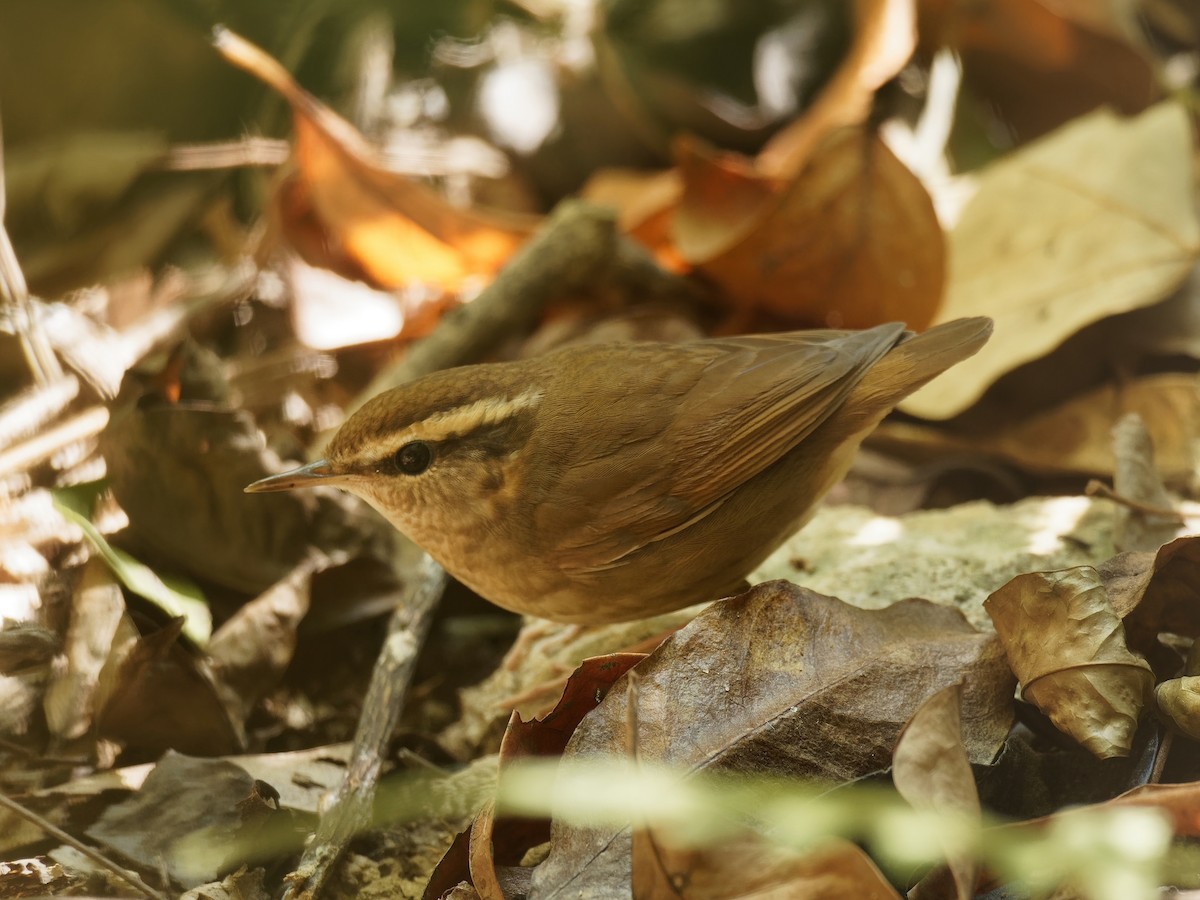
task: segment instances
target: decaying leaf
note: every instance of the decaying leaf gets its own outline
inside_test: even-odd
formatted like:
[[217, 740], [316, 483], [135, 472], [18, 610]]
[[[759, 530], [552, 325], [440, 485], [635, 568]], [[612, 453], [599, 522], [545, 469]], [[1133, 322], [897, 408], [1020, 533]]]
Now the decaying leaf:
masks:
[[978, 354], [955, 367], [955, 378], [938, 379], [905, 400], [900, 409], [923, 418], [946, 419], [968, 409], [999, 376], [1050, 352], [1082, 327], [1110, 315], [1156, 303], [1180, 285], [1200, 256], [1200, 227], [1193, 204], [1192, 142], [1187, 113], [1177, 103], [1163, 102], [1133, 119], [1121, 120], [1106, 110], [1089, 115], [991, 165], [982, 175], [978, 191], [951, 234], [948, 286], [937, 322], [980, 313], [994, 317], [995, 335]]
[[241, 491], [247, 483], [284, 468], [276, 453], [265, 447], [255, 421], [246, 410], [230, 408], [226, 396], [230, 390], [218, 360], [209, 353], [186, 343], [177, 353], [178, 377], [164, 389], [161, 373], [129, 373], [101, 442], [112, 490], [131, 522], [120, 538], [158, 560], [197, 577], [243, 592], [257, 594], [283, 579], [313, 551], [332, 557], [348, 554], [386, 559], [391, 555], [392, 531], [342, 494], [331, 492], [274, 493], [250, 498]]
[[[679, 767], [746, 774], [785, 774], [792, 777], [843, 780], [885, 767], [904, 721], [931, 693], [963, 679], [965, 685], [963, 711], [965, 744], [972, 759], [990, 762], [1011, 721], [1011, 676], [994, 635], [976, 633], [956, 611], [918, 600], [903, 601], [880, 611], [864, 611], [784, 582], [771, 582], [709, 607], [640, 664], [636, 711], [630, 710], [628, 694], [617, 687], [577, 729], [563, 757], [585, 759], [593, 754], [627, 756], [628, 721], [637, 721], [639, 758]], [[618, 831], [569, 827], [554, 823], [549, 857], [534, 873], [534, 890], [549, 892], [570, 882], [573, 890], [593, 890], [602, 895], [629, 890], [630, 837]]]
[[201, 590], [186, 578], [161, 574], [110, 543], [91, 522], [90, 513], [94, 492], [74, 489], [56, 492], [54, 499], [55, 506], [67, 520], [79, 527], [114, 574], [130, 591], [150, 601], [172, 616], [180, 617], [184, 634], [203, 646], [211, 635], [212, 616]]
[[[960, 715], [961, 685], [951, 685], [930, 697], [903, 728], [893, 754], [892, 776], [896, 789], [914, 808], [932, 810], [945, 815], [959, 817], [963, 823], [978, 823], [980, 819], [980, 803], [971, 766], [961, 736]], [[980, 868], [975, 848], [947, 846], [946, 857], [958, 900], [970, 900], [974, 895]], [[932, 896], [919, 888], [910, 895], [910, 900]]]
[[1127, 649], [1124, 628], [1096, 569], [1086, 566], [1052, 572], [1031, 573], [1014, 578], [984, 601], [1026, 698], [1044, 712], [1058, 727], [1100, 758], [1128, 755], [1141, 710], [1153, 683], [1153, 673], [1144, 658]]
[[1154, 696], [1157, 708], [1160, 714], [1180, 731], [1194, 740], [1200, 740], [1200, 677], [1192, 675], [1166, 680], [1155, 687]]

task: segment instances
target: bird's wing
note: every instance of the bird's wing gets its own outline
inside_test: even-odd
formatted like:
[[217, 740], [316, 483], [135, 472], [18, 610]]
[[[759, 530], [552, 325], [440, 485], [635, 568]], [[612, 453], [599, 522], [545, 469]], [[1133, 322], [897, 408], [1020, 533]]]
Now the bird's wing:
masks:
[[[715, 510], [737, 486], [765, 470], [815, 430], [837, 409], [866, 371], [895, 345], [905, 330], [899, 323], [859, 332], [818, 331], [710, 341], [666, 353], [663, 348], [631, 363], [644, 366], [635, 385], [623, 376], [611, 397], [602, 390], [582, 401], [593, 444], [583, 448], [565, 435], [549, 436], [565, 450], [548, 496], [573, 498], [570, 503], [545, 503], [536, 511], [539, 533], [560, 535], [555, 553], [567, 574], [593, 572], [620, 565], [623, 558], [647, 545], [683, 531]], [[640, 404], [656, 412], [631, 418], [627, 410]], [[619, 404], [621, 415], [609, 413]]]

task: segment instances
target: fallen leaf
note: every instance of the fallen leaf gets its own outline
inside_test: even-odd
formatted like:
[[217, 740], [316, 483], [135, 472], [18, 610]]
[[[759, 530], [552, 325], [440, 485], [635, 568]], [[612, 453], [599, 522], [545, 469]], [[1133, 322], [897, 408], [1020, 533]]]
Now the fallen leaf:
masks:
[[195, 759], [176, 753], [167, 753], [153, 768], [138, 791], [127, 799], [109, 807], [87, 831], [89, 835], [134, 861], [152, 861], [177, 883], [189, 887], [217, 879], [220, 858], [199, 859], [182, 851], [181, 845], [202, 831], [214, 842], [219, 836], [230, 842], [243, 822], [241, 803], [254, 792], [254, 779], [240, 767], [223, 760]]
[[[1011, 676], [994, 635], [976, 633], [956, 611], [918, 600], [903, 601], [880, 611], [864, 611], [784, 582], [771, 582], [709, 607], [640, 664], [635, 716], [629, 708], [628, 693], [618, 687], [578, 726], [563, 759], [627, 755], [627, 721], [637, 721], [639, 759], [677, 767], [744, 774], [771, 774], [842, 781], [885, 767], [904, 721], [931, 692], [965, 679], [963, 730], [972, 760], [991, 761], [1011, 722]], [[590, 891], [603, 896], [628, 893], [631, 868], [629, 832], [602, 828], [575, 828], [556, 822], [552, 827], [550, 856], [534, 872], [533, 893], [550, 892], [569, 883], [572, 891]]]
[[1083, 566], [1052, 572], [1030, 573], [1018, 576], [992, 594], [985, 603], [1013, 670], [1021, 684], [1023, 696], [1039, 708], [1059, 728], [1101, 759], [1128, 755], [1140, 712], [1155, 679], [1147, 661], [1127, 648], [1121, 619], [1110, 600], [1100, 575], [1093, 567]]
[[663, 844], [651, 830], [642, 829], [633, 836], [633, 896], [641, 900], [737, 900], [742, 897], [757, 900], [835, 900], [852, 897], [858, 900], [901, 900], [896, 891], [861, 848], [846, 840], [832, 840], [811, 853], [799, 853], [778, 846], [762, 835], [752, 833], [710, 847], [682, 849]]
[[377, 286], [393, 288], [424, 281], [451, 293], [460, 290], [468, 279], [493, 275], [532, 232], [537, 222], [531, 217], [456, 208], [424, 183], [388, 170], [380, 156], [351, 125], [303, 89], [281, 65], [256, 46], [222, 28], [214, 36], [214, 45], [228, 60], [264, 81], [288, 100], [294, 114], [295, 171], [287, 206], [280, 211], [286, 233], [289, 213], [308, 207], [326, 243], [335, 249], [328, 259], [334, 263], [345, 254], [360, 270], [346, 273], [351, 278], [363, 273]]
[[125, 606], [120, 588], [104, 564], [96, 557], [85, 565], [83, 575], [72, 596], [70, 618], [64, 642], [64, 665], [61, 670], [53, 674], [43, 701], [48, 729], [60, 741], [68, 741], [84, 736], [92, 725], [95, 708], [94, 702], [100, 673], [106, 660], [113, 651]]
[[1188, 115], [1180, 104], [1165, 101], [1133, 119], [1121, 120], [1106, 110], [1089, 115], [991, 165], [980, 177], [979, 189], [950, 235], [949, 272], [945, 301], [937, 313], [937, 322], [980, 313], [993, 317], [996, 333], [980, 353], [956, 367], [954, 378], [939, 379], [904, 400], [899, 408], [915, 416], [942, 420], [966, 410], [1002, 375], [1053, 350], [1082, 327], [1114, 314], [1160, 302], [1184, 281], [1200, 254], [1200, 227], [1193, 204], [1192, 141]]
[[[1141, 504], [1141, 508], [1120, 507], [1113, 536], [1117, 550], [1155, 550], [1176, 536], [1182, 522], [1178, 515], [1173, 515], [1173, 502], [1167, 493], [1156, 467], [1153, 443], [1144, 423], [1136, 413], [1128, 413], [1113, 428], [1113, 455], [1116, 462], [1113, 481], [1113, 490], [1117, 496]], [[1163, 510], [1162, 514], [1154, 514], [1150, 509]]]
[[760, 174], [732, 155], [707, 153], [694, 144], [682, 144], [678, 156], [685, 191], [674, 221], [675, 241], [683, 258], [718, 284], [737, 307], [766, 310], [789, 321], [801, 321], [833, 327], [862, 328], [897, 319], [920, 331], [930, 323], [941, 299], [945, 268], [945, 243], [933, 204], [923, 186], [872, 130], [860, 126], [834, 131], [817, 144], [804, 165], [788, 182]]
[[235, 720], [224, 704], [202, 660], [179, 642], [182, 620], [177, 618], [155, 631], [129, 642], [121, 654], [109, 658], [99, 677], [96, 705], [96, 728], [99, 736], [116, 742], [136, 756], [156, 755], [169, 748], [199, 756], [216, 756], [241, 750], [245, 739], [240, 720]]
[[1166, 373], [1146, 376], [1122, 383], [1106, 383], [1040, 412], [1009, 422], [1000, 410], [979, 408], [967, 414], [971, 422], [939, 428], [897, 420], [884, 421], [872, 436], [871, 444], [882, 449], [916, 449], [941, 455], [965, 453], [1008, 461], [1026, 470], [1041, 474], [1079, 474], [1111, 477], [1115, 470], [1111, 433], [1117, 421], [1125, 414], [1136, 413], [1144, 420], [1155, 447], [1157, 466], [1169, 484], [1184, 485], [1190, 481], [1196, 468], [1196, 449], [1200, 435], [1200, 383], [1194, 374]]
[[[504, 817], [496, 819], [494, 805], [490, 803], [475, 816], [470, 828], [459, 835], [432, 873], [424, 894], [425, 900], [434, 900], [461, 882], [470, 883], [484, 898], [501, 897], [499, 866], [516, 866], [530, 848], [546, 841], [550, 835], [548, 821]], [[624, 653], [584, 660], [569, 678], [555, 707], [542, 718], [524, 722], [518, 712], [513, 712], [501, 743], [500, 766], [523, 758], [560, 755], [580, 721], [598, 704], [615, 681], [644, 658], [644, 654]]]
[[1154, 692], [1155, 703], [1159, 714], [1179, 731], [1194, 740], [1200, 740], [1200, 677], [1192, 675], [1167, 680], [1157, 685]]
[[[962, 685], [950, 685], [927, 699], [902, 730], [893, 753], [892, 776], [897, 791], [915, 808], [958, 818], [966, 825], [980, 823], [980, 803], [970, 762], [962, 742], [960, 712]], [[978, 848], [946, 846], [946, 859], [958, 900], [969, 900], [974, 896], [980, 868], [977, 856]], [[919, 887], [909, 894], [910, 900], [933, 895]]]
[[1196, 584], [1200, 584], [1200, 537], [1186, 535], [1164, 545], [1155, 552], [1130, 552], [1119, 555], [1100, 567], [1115, 609], [1124, 619], [1130, 645], [1148, 653], [1156, 643], [1158, 634], [1167, 632], [1194, 637], [1200, 636], [1200, 609], [1195, 601]]
[[[1127, 113], [1138, 113], [1163, 94], [1150, 60], [1104, 26], [1100, 16], [1109, 15], [1118, 4], [1047, 2], [1043, 0], [995, 0], [985, 3], [965, 3], [960, 0], [921, 0], [919, 20], [922, 46], [950, 46], [961, 57], [967, 88], [1021, 141], [1033, 139], [1070, 120], [1105, 105]], [[1065, 15], [1063, 7], [1088, 11], [1089, 16]]]

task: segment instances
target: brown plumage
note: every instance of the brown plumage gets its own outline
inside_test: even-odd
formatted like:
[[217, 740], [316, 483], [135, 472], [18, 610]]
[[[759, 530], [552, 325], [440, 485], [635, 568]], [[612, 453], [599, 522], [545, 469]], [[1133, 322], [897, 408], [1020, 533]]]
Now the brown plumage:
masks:
[[823, 494], [845, 474], [861, 441], [900, 400], [983, 345], [992, 331], [990, 319], [957, 319], [916, 336], [894, 323], [862, 331], [812, 331], [700, 341], [677, 345], [647, 343], [580, 346], [528, 360], [441, 371], [376, 397], [348, 419], [332, 440], [326, 460], [255, 483], [247, 490], [277, 490], [320, 484], [335, 484], [363, 497], [460, 580], [499, 606], [563, 622], [594, 623], [649, 616], [732, 592], [763, 559], [807, 520]]

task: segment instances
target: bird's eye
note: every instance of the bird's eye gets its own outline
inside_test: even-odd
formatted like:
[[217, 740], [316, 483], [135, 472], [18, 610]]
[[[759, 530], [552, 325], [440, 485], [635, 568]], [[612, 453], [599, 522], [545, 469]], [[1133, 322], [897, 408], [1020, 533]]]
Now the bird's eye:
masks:
[[429, 467], [433, 460], [433, 451], [427, 443], [420, 441], [416, 441], [407, 444], [400, 448], [394, 455], [394, 461], [397, 469], [402, 473], [408, 475], [417, 475], [422, 473]]

